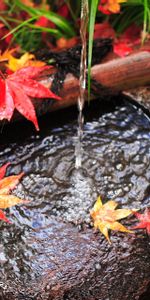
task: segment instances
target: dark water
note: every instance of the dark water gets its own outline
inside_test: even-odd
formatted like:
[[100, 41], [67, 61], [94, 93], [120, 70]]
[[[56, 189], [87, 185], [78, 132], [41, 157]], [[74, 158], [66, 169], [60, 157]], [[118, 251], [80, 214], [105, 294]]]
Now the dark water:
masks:
[[[121, 207], [142, 208], [149, 206], [150, 192], [150, 122], [148, 118], [140, 109], [121, 98], [121, 101], [108, 103], [96, 102], [92, 104], [85, 111], [85, 121], [83, 145], [84, 149], [83, 158], [83, 168], [79, 171], [75, 170], [74, 139], [77, 128], [77, 111], [73, 109], [49, 115], [40, 120], [41, 132], [37, 133], [33, 131], [28, 123], [12, 125], [11, 129], [5, 125], [1, 130], [0, 165], [8, 161], [12, 163], [8, 170], [7, 174], [17, 174], [21, 171], [25, 171], [25, 176], [14, 192], [21, 197], [32, 201], [26, 206], [17, 206], [7, 210], [8, 216], [13, 225], [0, 223], [0, 260], [1, 264], [0, 275], [0, 282], [4, 289], [7, 280], [25, 279], [30, 276], [34, 278], [36, 274], [30, 272], [33, 263], [32, 259], [36, 250], [36, 244], [27, 239], [30, 234], [36, 236], [36, 230], [42, 227], [46, 228], [40, 231], [40, 235], [44, 237], [52, 230], [51, 224], [57, 220], [61, 222], [70, 222], [78, 225], [77, 230], [84, 224], [89, 228], [90, 222], [89, 211], [93, 205], [98, 195], [102, 195], [105, 199], [114, 199], [123, 205]], [[42, 263], [46, 268], [46, 258], [42, 258]], [[36, 268], [36, 272], [41, 271]]]

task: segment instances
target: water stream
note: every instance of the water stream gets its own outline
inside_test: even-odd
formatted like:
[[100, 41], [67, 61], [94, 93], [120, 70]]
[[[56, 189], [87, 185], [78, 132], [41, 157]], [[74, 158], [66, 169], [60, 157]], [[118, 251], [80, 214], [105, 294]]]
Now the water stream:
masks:
[[78, 107], [79, 112], [78, 119], [78, 126], [76, 142], [75, 147], [75, 165], [76, 169], [80, 168], [82, 164], [82, 160], [83, 148], [82, 146], [83, 128], [84, 121], [83, 110], [85, 100], [86, 80], [87, 57], [87, 42], [86, 38], [88, 22], [88, 17], [89, 13], [88, 2], [87, 0], [83, 0], [81, 3], [81, 18], [80, 33], [82, 45], [81, 56], [80, 69], [79, 88]]

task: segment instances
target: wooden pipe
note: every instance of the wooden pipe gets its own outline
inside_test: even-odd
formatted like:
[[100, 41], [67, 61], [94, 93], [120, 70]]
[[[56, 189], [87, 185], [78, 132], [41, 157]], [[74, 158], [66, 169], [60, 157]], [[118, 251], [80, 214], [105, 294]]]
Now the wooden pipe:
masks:
[[[142, 51], [123, 58], [116, 58], [106, 62], [93, 66], [91, 70], [91, 77], [92, 81], [97, 82], [97, 88], [96, 93], [100, 95], [107, 94], [115, 94], [121, 91], [129, 91], [130, 89], [134, 89], [138, 87], [147, 86], [150, 84], [150, 52]], [[79, 81], [72, 74], [68, 74], [64, 82], [63, 87], [60, 91], [61, 101], [56, 101], [51, 105], [46, 105], [45, 109], [43, 108], [45, 112], [59, 109], [67, 107], [77, 103], [77, 99], [79, 94]], [[47, 76], [47, 78], [43, 79], [42, 82], [47, 87], [51, 88], [52, 83], [53, 79], [53, 74]], [[35, 100], [34, 102], [38, 113], [40, 109], [41, 102]], [[91, 94], [91, 99], [96, 98], [96, 95]], [[44, 100], [43, 103], [44, 106]]]

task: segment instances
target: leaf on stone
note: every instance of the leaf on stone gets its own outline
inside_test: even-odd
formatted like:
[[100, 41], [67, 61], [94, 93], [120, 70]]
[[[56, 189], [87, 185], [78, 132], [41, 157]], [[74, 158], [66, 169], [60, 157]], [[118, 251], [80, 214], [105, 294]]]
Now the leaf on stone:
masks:
[[143, 214], [137, 213], [139, 212], [134, 212], [135, 215], [139, 221], [139, 223], [131, 229], [146, 229], [147, 232], [150, 236], [150, 209], [146, 208]]
[[6, 177], [0, 180], [0, 195], [4, 195], [2, 194], [6, 195], [15, 188], [17, 184], [18, 184], [20, 179], [21, 179], [24, 174], [25, 173], [21, 173], [18, 175], [14, 175]]
[[0, 194], [0, 209], [4, 209], [9, 208], [15, 205], [20, 204], [26, 204], [30, 202], [26, 200], [23, 200], [17, 197], [18, 196], [10, 195]]
[[94, 222], [94, 227], [97, 229], [99, 229], [109, 242], [110, 244], [110, 241], [108, 231], [111, 230], [119, 231], [124, 232], [132, 233], [132, 231], [127, 229], [127, 228], [117, 221], [124, 218], [125, 218], [131, 214], [133, 213], [133, 211], [129, 209], [117, 209], [115, 208], [119, 205], [115, 201], [111, 200], [103, 204], [101, 199], [99, 196], [93, 208], [90, 212], [90, 214]]
[[16, 186], [17, 185], [24, 174], [25, 173], [19, 173], [21, 174], [9, 176], [4, 178], [6, 170], [6, 169], [10, 163], [7, 163], [1, 167], [0, 168], [0, 220], [7, 222], [9, 222], [5, 214], [1, 209], [5, 209], [18, 204], [27, 204], [29, 201], [21, 199], [14, 195], [9, 195], [10, 191], [12, 191]]

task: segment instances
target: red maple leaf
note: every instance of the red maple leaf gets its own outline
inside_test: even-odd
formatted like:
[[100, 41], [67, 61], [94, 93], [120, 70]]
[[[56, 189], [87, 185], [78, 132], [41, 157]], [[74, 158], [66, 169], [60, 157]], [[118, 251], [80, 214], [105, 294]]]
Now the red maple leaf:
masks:
[[116, 40], [114, 44], [114, 53], [120, 56], [121, 57], [123, 57], [131, 53], [137, 45], [140, 45], [141, 41], [140, 32], [141, 34], [141, 28], [134, 24], [131, 25], [133, 26], [128, 27], [122, 35], [117, 39]]
[[114, 45], [113, 49], [114, 53], [121, 57], [127, 56], [129, 54], [133, 51], [133, 48], [127, 44], [125, 43], [127, 42], [121, 41], [117, 41]]
[[70, 14], [68, 5], [63, 3], [62, 4], [59, 8], [57, 12], [59, 15], [65, 18], [68, 18]]
[[148, 234], [150, 234], [150, 209], [146, 208], [144, 214], [141, 214], [137, 212], [134, 212], [135, 215], [140, 222], [135, 226], [131, 229], [144, 229], [144, 228], [146, 229]]
[[7, 163], [1, 167], [0, 168], [0, 180], [3, 179], [3, 178], [5, 175], [7, 167], [11, 164], [9, 162]]
[[62, 99], [56, 95], [46, 87], [35, 79], [46, 69], [50, 68], [46, 66], [42, 67], [29, 67], [23, 68], [12, 74], [7, 77], [6, 79], [0, 78], [0, 87], [1, 91], [0, 96], [0, 120], [5, 119], [10, 120], [13, 114], [15, 108], [23, 115], [29, 120], [33, 122], [37, 130], [39, 130], [39, 128], [35, 110], [30, 97], [37, 98], [52, 98], [58, 100]]

